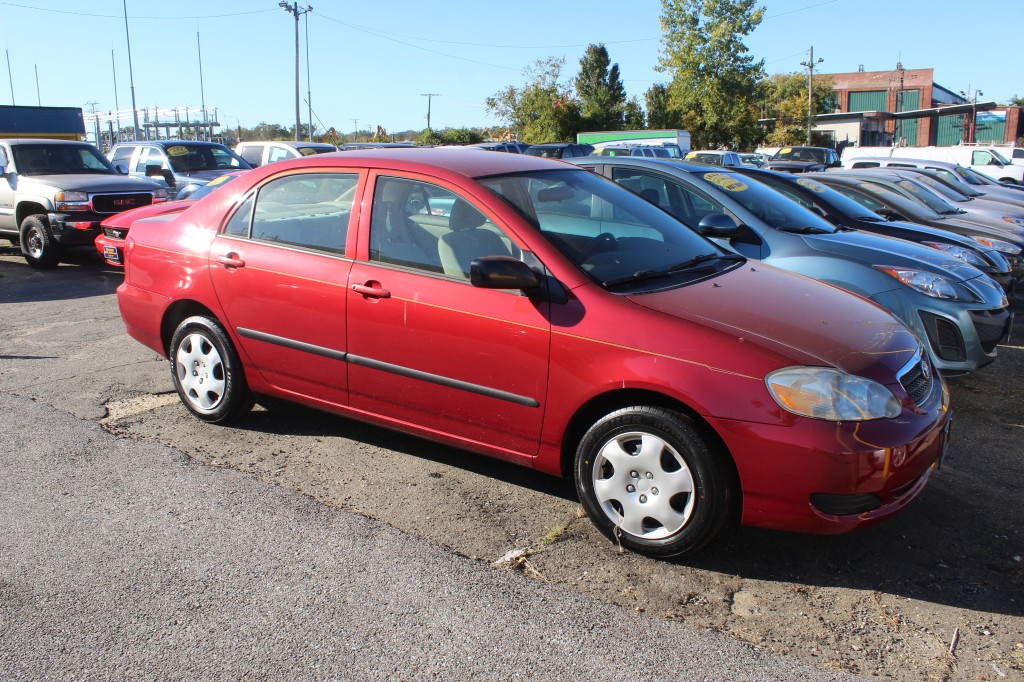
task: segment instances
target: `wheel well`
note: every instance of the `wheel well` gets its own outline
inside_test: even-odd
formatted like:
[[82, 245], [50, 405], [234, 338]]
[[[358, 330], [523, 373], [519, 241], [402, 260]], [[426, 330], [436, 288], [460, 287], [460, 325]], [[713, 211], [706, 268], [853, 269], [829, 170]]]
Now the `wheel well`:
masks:
[[1006, 177], [999, 180], [1000, 182], [1008, 184], [1012, 184], [1014, 185], [1019, 184], [1017, 180], [1014, 178], [1010, 177]]
[[47, 215], [48, 211], [45, 207], [40, 204], [29, 202], [24, 202], [26, 203], [19, 204], [16, 211], [16, 219], [17, 227], [20, 231], [21, 222], [28, 216], [38, 214]]
[[577, 411], [568, 424], [563, 437], [561, 451], [561, 475], [572, 479], [577, 446], [588, 429], [602, 417], [618, 409], [638, 405], [654, 406], [676, 411], [688, 417], [700, 434], [723, 459], [733, 479], [736, 495], [730, 506], [730, 519], [738, 520], [742, 512], [742, 492], [738, 471], [730, 452], [718, 434], [702, 417], [686, 404], [657, 392], [635, 389], [623, 389], [596, 396], [586, 403]]
[[181, 300], [174, 303], [167, 309], [162, 320], [160, 333], [162, 345], [168, 355], [171, 338], [180, 322], [189, 317], [197, 315], [204, 315], [216, 319], [212, 311], [197, 302], [189, 300]]

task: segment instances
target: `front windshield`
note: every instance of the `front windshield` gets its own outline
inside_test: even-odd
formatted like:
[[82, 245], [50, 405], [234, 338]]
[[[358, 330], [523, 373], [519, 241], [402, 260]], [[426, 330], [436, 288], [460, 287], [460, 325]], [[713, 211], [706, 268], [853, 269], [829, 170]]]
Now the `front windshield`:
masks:
[[718, 171], [690, 173], [692, 177], [699, 179], [704, 186], [715, 193], [715, 197], [727, 205], [737, 204], [770, 227], [785, 230], [806, 230], [816, 232], [832, 233], [836, 231], [835, 227], [819, 216], [795, 202], [787, 199], [763, 184], [735, 173]]
[[929, 169], [940, 178], [945, 181], [947, 185], [952, 186], [955, 190], [963, 193], [968, 196], [978, 197], [983, 194], [970, 186], [975, 183], [961, 177], [953, 171], [943, 168], [931, 168]]
[[773, 156], [773, 160], [794, 161], [818, 163], [826, 163], [826, 156], [824, 150], [804, 147], [798, 147], [796, 148], [785, 148], [781, 149]]
[[932, 220], [941, 218], [939, 213], [930, 208], [926, 204], [910, 199], [903, 194], [889, 189], [885, 186], [872, 182], [861, 181], [856, 183], [857, 187], [876, 196], [890, 208], [914, 220]]
[[995, 149], [991, 149], [989, 150], [992, 154], [998, 161], [1004, 165], [1012, 165], [1012, 162], [1005, 157], [999, 151]]
[[166, 152], [173, 171], [177, 173], [184, 173], [200, 171], [250, 169], [251, 165], [228, 148], [209, 145], [181, 144], [175, 144], [166, 148]]
[[[847, 218], [870, 221], [883, 221], [884, 219], [841, 193], [810, 178], [802, 177], [792, 180], [769, 177], [758, 177], [761, 182], [781, 192], [799, 202], [806, 207], [811, 205], [811, 199], [816, 196], [822, 201], [831, 206], [834, 211]], [[811, 198], [806, 198], [787, 186], [795, 183], [812, 193]]]
[[106, 158], [90, 145], [33, 143], [12, 145], [13, 158], [16, 170], [20, 175], [31, 176], [62, 174], [80, 174], [84, 173], [115, 174], [117, 173]]
[[[480, 182], [514, 208], [552, 244], [591, 278], [607, 288], [625, 292], [648, 291], [678, 286], [701, 279], [741, 262], [742, 258], [728, 253], [636, 194], [591, 172], [582, 169], [529, 172], [483, 178]], [[698, 256], [702, 259], [700, 267], [689, 267]]]
[[950, 201], [963, 201], [968, 198], [967, 193], [954, 189], [931, 177], [923, 174], [917, 174], [914, 179], [918, 182], [930, 188], [936, 193]]
[[930, 208], [937, 213], [945, 215], [955, 214], [959, 212], [955, 207], [933, 191], [918, 182], [910, 180], [903, 179], [894, 183], [896, 190], [902, 193], [909, 198], [922, 204]]
[[985, 176], [982, 175], [968, 168], [961, 166], [956, 166], [953, 171], [962, 181], [977, 186], [982, 186], [990, 183], [986, 181]]

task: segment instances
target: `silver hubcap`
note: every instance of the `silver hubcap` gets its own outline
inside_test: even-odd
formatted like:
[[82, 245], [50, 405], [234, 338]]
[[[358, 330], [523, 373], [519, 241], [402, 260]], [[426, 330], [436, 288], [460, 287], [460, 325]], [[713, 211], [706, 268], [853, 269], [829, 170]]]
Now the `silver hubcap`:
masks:
[[27, 252], [34, 258], [38, 258], [42, 255], [43, 247], [42, 237], [36, 228], [29, 228], [26, 232], [26, 242], [25, 244]]
[[226, 386], [226, 373], [223, 361], [216, 348], [206, 337], [198, 333], [188, 334], [179, 346], [175, 358], [175, 364], [178, 380], [189, 403], [198, 411], [213, 411], [223, 399]]
[[604, 513], [621, 530], [635, 537], [651, 540], [667, 538], [680, 530], [691, 517], [694, 505], [693, 482], [690, 470], [682, 456], [666, 441], [650, 433], [637, 431], [617, 435], [603, 445], [594, 463], [592, 477], [595, 494]]

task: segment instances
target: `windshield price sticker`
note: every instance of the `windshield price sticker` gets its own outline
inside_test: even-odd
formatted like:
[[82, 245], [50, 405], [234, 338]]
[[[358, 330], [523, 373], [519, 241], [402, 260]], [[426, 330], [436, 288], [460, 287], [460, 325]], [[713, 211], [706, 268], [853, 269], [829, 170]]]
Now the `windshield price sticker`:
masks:
[[819, 193], [823, 193], [827, 190], [824, 186], [810, 179], [804, 178], [799, 178], [796, 183], [814, 192]]
[[739, 192], [747, 189], [748, 186], [740, 180], [727, 174], [714, 172], [704, 174], [703, 178], [708, 181], [724, 190], [731, 192]]
[[168, 155], [176, 157], [180, 156], [184, 156], [189, 153], [187, 148], [181, 145], [169, 147], [167, 150]]

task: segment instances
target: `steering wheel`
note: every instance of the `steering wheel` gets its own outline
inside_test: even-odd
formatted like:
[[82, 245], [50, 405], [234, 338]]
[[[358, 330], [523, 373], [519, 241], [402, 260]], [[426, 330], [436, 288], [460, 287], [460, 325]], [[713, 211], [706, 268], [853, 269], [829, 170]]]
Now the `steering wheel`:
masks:
[[580, 261], [585, 261], [595, 254], [616, 250], [616, 237], [612, 234], [604, 231], [588, 241], [581, 250]]

